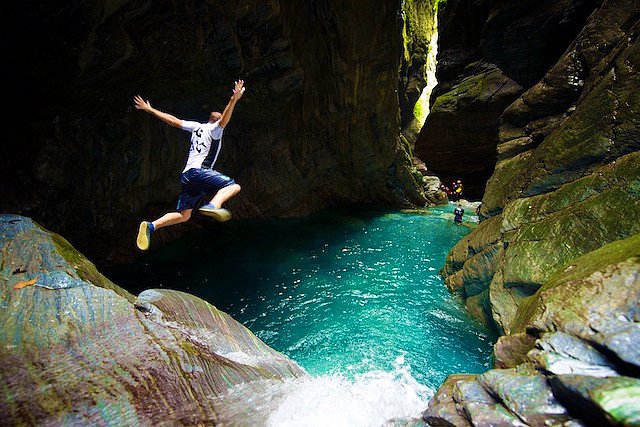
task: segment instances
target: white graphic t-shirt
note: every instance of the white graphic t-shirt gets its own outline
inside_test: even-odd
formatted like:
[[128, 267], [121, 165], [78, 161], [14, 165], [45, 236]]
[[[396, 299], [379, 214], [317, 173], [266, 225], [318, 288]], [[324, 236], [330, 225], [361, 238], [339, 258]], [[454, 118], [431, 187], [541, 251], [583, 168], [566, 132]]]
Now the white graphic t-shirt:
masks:
[[192, 168], [213, 168], [221, 149], [222, 143], [223, 128], [219, 126], [219, 121], [212, 123], [200, 123], [193, 121], [182, 120], [181, 129], [191, 132], [191, 144], [187, 161], [183, 173]]

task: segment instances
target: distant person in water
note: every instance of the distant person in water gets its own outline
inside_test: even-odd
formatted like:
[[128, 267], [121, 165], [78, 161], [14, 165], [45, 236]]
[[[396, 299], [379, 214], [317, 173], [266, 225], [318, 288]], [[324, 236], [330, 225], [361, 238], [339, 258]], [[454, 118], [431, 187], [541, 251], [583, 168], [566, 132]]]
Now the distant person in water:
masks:
[[181, 192], [178, 198], [176, 212], [170, 212], [151, 222], [143, 220], [140, 225], [136, 243], [139, 249], [146, 251], [149, 247], [152, 233], [160, 228], [188, 221], [193, 211], [207, 195], [214, 194], [210, 201], [199, 208], [199, 212], [218, 221], [226, 221], [231, 218], [231, 213], [222, 207], [224, 203], [239, 192], [241, 188], [234, 180], [213, 169], [221, 149], [223, 132], [231, 118], [236, 104], [243, 94], [245, 89], [243, 80], [237, 80], [234, 86], [232, 95], [223, 112], [210, 112], [208, 123], [201, 123], [194, 121], [181, 120], [172, 115], [153, 108], [150, 103], [138, 95], [134, 99], [136, 109], [148, 112], [171, 126], [191, 132], [191, 143], [188, 158], [180, 178]]
[[456, 222], [458, 224], [462, 223], [463, 220], [464, 210], [461, 205], [462, 204], [458, 204], [456, 208], [454, 210], [454, 222]]

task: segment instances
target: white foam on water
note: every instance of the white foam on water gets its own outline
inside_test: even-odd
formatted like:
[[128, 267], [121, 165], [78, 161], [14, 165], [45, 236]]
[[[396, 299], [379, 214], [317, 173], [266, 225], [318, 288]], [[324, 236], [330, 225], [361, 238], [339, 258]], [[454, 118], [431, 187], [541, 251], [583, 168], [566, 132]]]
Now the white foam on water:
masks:
[[420, 418], [422, 412], [426, 409], [428, 401], [434, 394], [433, 390], [417, 382], [410, 373], [410, 367], [404, 364], [404, 358], [400, 357], [396, 359], [394, 372], [372, 371], [357, 375], [353, 380], [337, 375], [325, 375], [288, 381], [284, 395], [279, 406], [272, 411], [266, 423], [269, 427], [313, 427], [317, 426], [348, 427], [379, 427], [394, 419], [409, 419]]

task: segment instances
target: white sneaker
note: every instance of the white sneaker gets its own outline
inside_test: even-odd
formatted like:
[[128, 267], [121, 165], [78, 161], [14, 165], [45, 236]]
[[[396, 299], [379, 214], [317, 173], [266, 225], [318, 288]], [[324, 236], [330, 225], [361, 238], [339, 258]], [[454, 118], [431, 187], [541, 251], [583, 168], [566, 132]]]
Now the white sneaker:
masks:
[[231, 212], [226, 209], [222, 208], [216, 208], [212, 203], [207, 203], [198, 209], [200, 213], [206, 216], [211, 217], [217, 221], [221, 222], [225, 222], [231, 218]]
[[142, 250], [146, 250], [149, 248], [151, 235], [151, 229], [150, 227], [151, 223], [147, 221], [142, 221], [139, 226], [139, 230], [136, 241], [138, 248]]

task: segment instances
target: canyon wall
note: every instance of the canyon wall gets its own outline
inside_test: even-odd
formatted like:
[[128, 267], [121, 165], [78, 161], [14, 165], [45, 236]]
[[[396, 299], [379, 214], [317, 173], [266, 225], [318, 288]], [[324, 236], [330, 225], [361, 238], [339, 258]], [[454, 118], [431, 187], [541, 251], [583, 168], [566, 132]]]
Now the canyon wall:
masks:
[[[244, 190], [228, 204], [235, 217], [303, 215], [325, 207], [356, 204], [423, 205], [426, 201], [421, 176], [412, 164], [409, 141], [401, 137], [401, 115], [407, 121], [425, 80], [421, 53], [429, 43], [422, 19], [434, 21], [432, 1], [412, 1], [404, 14], [401, 3], [393, 0], [363, 2], [326, 0], [310, 2], [267, 1], [149, 2], [96, 0], [64, 6], [26, 1], [4, 14], [3, 37], [16, 42], [7, 45], [9, 128], [4, 136], [0, 193], [0, 210], [29, 216], [67, 237], [92, 259], [100, 262], [127, 259], [135, 253], [134, 238], [137, 224], [174, 208], [179, 190], [178, 178], [188, 152], [188, 135], [134, 109], [132, 97], [138, 93], [158, 108], [181, 118], [206, 121], [209, 111], [224, 109], [235, 79], [245, 79], [247, 90], [225, 132], [224, 146], [216, 168], [236, 179]], [[163, 230], [153, 237], [159, 243], [197, 225], [198, 218], [192, 223]]]
[[640, 103], [636, 89], [639, 83], [636, 33], [640, 9], [634, 1], [607, 1], [592, 15], [577, 37], [542, 79], [519, 97], [502, 112], [499, 122], [499, 143], [496, 149], [497, 165], [487, 184], [480, 212], [482, 220], [478, 228], [454, 247], [448, 257], [443, 272], [448, 288], [463, 293], [470, 309], [489, 323], [493, 322], [503, 331], [508, 332], [520, 301], [535, 292], [561, 266], [578, 256], [640, 232], [638, 216], [640, 202], [637, 191], [640, 123], [637, 117]]
[[[485, 127], [493, 126], [495, 166], [487, 182], [481, 206], [479, 227], [454, 246], [441, 273], [449, 290], [462, 296], [470, 312], [503, 334], [494, 348], [495, 368], [480, 375], [453, 375], [442, 385], [423, 417], [432, 425], [638, 425], [640, 410], [640, 357], [636, 344], [640, 338], [640, 261], [640, 71], [640, 4], [631, 0], [605, 0], [597, 7], [555, 61], [525, 78], [519, 72], [505, 73], [499, 80], [513, 87], [507, 78], [519, 85], [489, 119], [479, 122]], [[463, 117], [465, 112], [450, 101], [463, 99], [463, 85], [476, 78], [475, 74], [435, 100], [434, 109], [444, 98], [451, 107], [447, 114]], [[495, 37], [506, 40], [509, 33], [489, 34], [505, 3], [496, 1], [488, 13], [483, 27], [483, 41]], [[470, 85], [476, 92], [466, 105], [482, 104], [493, 88], [483, 91], [481, 85]], [[538, 9], [532, 4], [526, 9], [518, 3], [522, 16], [535, 17]], [[449, 123], [458, 136], [466, 132], [465, 124]], [[532, 39], [524, 32], [518, 42], [526, 47]], [[493, 69], [502, 72], [503, 65], [496, 63]], [[467, 22], [468, 14], [457, 25]], [[555, 22], [552, 15], [545, 23]]]
[[575, 38], [587, 18], [599, 4], [599, 0], [524, 1], [518, 2], [491, 0], [449, 0], [442, 5], [439, 14], [437, 84], [431, 97], [431, 112], [417, 140], [415, 153], [427, 166], [447, 183], [460, 178], [465, 186], [466, 197], [476, 200], [482, 198], [487, 180], [492, 173], [497, 159], [498, 121], [504, 109], [543, 77], [548, 69], [555, 63]]

